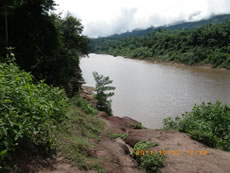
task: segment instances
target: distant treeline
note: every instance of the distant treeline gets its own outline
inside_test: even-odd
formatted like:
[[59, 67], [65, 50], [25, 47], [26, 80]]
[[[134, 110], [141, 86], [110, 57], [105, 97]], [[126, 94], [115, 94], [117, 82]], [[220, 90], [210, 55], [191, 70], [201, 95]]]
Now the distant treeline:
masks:
[[185, 30], [158, 30], [144, 36], [139, 37], [127, 38], [105, 38], [91, 39], [91, 52], [100, 53], [104, 53], [113, 55], [117, 56], [118, 55], [126, 56], [131, 58], [146, 59], [157, 61], [170, 61], [182, 63], [190, 65], [199, 64], [210, 64], [214, 67], [220, 67], [230, 69], [230, 21], [220, 24], [211, 24], [200, 27], [195, 29]]

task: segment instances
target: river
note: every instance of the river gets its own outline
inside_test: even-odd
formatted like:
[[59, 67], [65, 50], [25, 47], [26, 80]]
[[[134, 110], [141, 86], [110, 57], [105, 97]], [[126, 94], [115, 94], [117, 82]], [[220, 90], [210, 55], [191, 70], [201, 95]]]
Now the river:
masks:
[[82, 58], [80, 64], [85, 81], [87, 86], [95, 86], [95, 82], [93, 78], [92, 72], [96, 71], [100, 74], [110, 77], [113, 81], [112, 85], [116, 87], [115, 94], [112, 98], [112, 104], [113, 114], [119, 116], [128, 116], [141, 122], [145, 126], [149, 128], [161, 128], [163, 119], [170, 116], [174, 117], [186, 111], [191, 111], [194, 104], [199, 104], [203, 102], [211, 102], [215, 103], [218, 100], [226, 104], [230, 105], [230, 71], [217, 69], [213, 69], [202, 67], [192, 67], [183, 65], [169, 64], [157, 64], [146, 61], [129, 59], [118, 56], [117, 58], [109, 55], [104, 55], [90, 54], [88, 58]]

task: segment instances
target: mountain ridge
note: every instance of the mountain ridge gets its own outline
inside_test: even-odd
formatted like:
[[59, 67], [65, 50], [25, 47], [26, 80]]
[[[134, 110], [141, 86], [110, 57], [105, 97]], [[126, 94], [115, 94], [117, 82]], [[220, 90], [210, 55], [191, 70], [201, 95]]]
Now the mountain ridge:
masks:
[[219, 15], [212, 15], [207, 19], [203, 19], [196, 21], [192, 21], [188, 22], [184, 21], [179, 21], [172, 24], [160, 26], [158, 27], [151, 26], [145, 29], [142, 29], [138, 28], [131, 31], [126, 32], [119, 34], [115, 34], [105, 37], [98, 37], [101, 38], [125, 38], [132, 37], [143, 36], [157, 30], [179, 30], [192, 29], [204, 26], [204, 25], [213, 24], [218, 24], [223, 23], [228, 20], [230, 19], [230, 14], [221, 14]]

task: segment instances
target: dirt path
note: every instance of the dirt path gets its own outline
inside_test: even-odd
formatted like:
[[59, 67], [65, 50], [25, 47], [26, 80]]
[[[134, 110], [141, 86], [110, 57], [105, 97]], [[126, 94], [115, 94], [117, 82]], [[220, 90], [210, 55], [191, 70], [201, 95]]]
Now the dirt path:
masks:
[[117, 140], [112, 140], [108, 137], [108, 133], [128, 133], [128, 126], [126, 126], [130, 123], [136, 122], [136, 121], [126, 118], [128, 119], [122, 119], [118, 117], [109, 117], [105, 114], [103, 113], [99, 113], [98, 117], [104, 121], [105, 123], [105, 131], [101, 138], [100, 142], [98, 144], [95, 149], [95, 153], [96, 157], [104, 159], [104, 163], [103, 166], [105, 170], [105, 172], [128, 173], [140, 173], [145, 171], [138, 168], [138, 165], [134, 159], [130, 157], [130, 153], [132, 152], [132, 148], [119, 138], [115, 139]]

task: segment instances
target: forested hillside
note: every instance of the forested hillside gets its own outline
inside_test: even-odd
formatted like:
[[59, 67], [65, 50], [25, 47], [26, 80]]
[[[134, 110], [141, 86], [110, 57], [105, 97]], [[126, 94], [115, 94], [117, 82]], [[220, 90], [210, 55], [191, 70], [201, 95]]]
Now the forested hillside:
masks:
[[91, 52], [101, 53], [105, 53], [113, 55], [121, 55], [126, 56], [131, 58], [148, 59], [156, 61], [170, 61], [182, 63], [190, 65], [199, 64], [212, 64], [213, 67], [221, 67], [225, 68], [230, 69], [230, 20], [222, 24], [210, 24], [205, 26], [190, 30], [161, 30], [155, 31], [151, 33], [141, 37], [125, 38], [121, 39], [109, 38], [100, 38], [91, 40]]
[[146, 29], [136, 29], [129, 32], [122, 33], [120, 34], [115, 34], [108, 37], [112, 38], [123, 38], [132, 37], [143, 36], [154, 31], [159, 30], [173, 30], [192, 29], [200, 27], [204, 25], [213, 24], [220, 24], [225, 22], [230, 19], [230, 15], [228, 14], [224, 14], [222, 15], [214, 15], [207, 19], [203, 19], [198, 21], [187, 22], [183, 21], [178, 22], [175, 24], [168, 25], [156, 27], [150, 27]]

